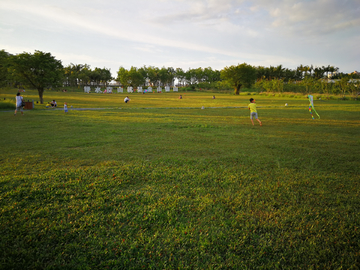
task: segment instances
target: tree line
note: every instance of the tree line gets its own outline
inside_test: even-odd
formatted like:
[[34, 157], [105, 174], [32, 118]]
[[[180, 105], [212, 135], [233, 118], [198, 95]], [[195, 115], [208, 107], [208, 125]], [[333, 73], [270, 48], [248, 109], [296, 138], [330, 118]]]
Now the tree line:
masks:
[[182, 68], [145, 66], [138, 68], [133, 66], [129, 69], [120, 66], [115, 79], [111, 74], [110, 69], [97, 67], [92, 70], [88, 64], [71, 64], [64, 67], [61, 62], [49, 53], [36, 51], [32, 54], [26, 52], [13, 55], [1, 49], [0, 54], [0, 86], [17, 86], [22, 85], [38, 90], [40, 100], [43, 104], [43, 94], [46, 89], [61, 87], [81, 87], [91, 85], [102, 85], [107, 86], [109, 82], [114, 80], [124, 87], [131, 86], [135, 88], [141, 86], [172, 86], [176, 85], [180, 87], [222, 90], [228, 90], [233, 89], [235, 94], [239, 94], [242, 87], [250, 88], [255, 86], [265, 91], [280, 92], [287, 90], [294, 92], [325, 92], [334, 91], [328, 80], [328, 74], [335, 74], [331, 79], [339, 79], [334, 89], [340, 88], [341, 93], [358, 91], [359, 85], [349, 83], [349, 79], [359, 79], [359, 75], [339, 73], [339, 67], [329, 66], [316, 67], [300, 65], [295, 69], [284, 68], [282, 65], [266, 67], [260, 66], [252, 66], [246, 63], [226, 67], [221, 70], [214, 70], [210, 67], [184, 70]]

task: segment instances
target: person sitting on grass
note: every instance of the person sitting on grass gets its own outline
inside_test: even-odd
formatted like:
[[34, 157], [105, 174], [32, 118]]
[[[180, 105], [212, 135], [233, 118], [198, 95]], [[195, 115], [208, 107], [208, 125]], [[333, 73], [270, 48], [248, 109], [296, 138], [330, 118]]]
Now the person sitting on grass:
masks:
[[54, 100], [50, 103], [53, 108], [57, 107], [57, 104], [55, 100]]
[[127, 104], [130, 100], [128, 96], [124, 99], [125, 104], [126, 102]]
[[252, 98], [250, 98], [250, 105], [249, 103], [248, 107], [250, 111], [250, 118], [253, 126], [254, 126], [253, 117], [255, 117], [255, 119], [259, 122], [260, 126], [262, 126], [262, 122], [258, 119], [258, 116], [256, 106], [255, 100]]

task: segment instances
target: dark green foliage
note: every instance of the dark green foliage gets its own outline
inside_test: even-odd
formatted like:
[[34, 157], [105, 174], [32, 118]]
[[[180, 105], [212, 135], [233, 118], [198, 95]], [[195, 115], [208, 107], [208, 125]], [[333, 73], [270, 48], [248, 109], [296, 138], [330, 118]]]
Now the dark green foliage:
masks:
[[237, 95], [239, 95], [241, 87], [244, 87], [249, 88], [255, 83], [256, 77], [257, 72], [255, 67], [252, 66], [245, 63], [235, 66], [225, 67], [221, 72], [221, 78], [228, 81], [234, 87], [236, 96]]
[[0, 87], [8, 86], [8, 85], [11, 81], [9, 77], [9, 73], [8, 71], [10, 54], [8, 53], [4, 50], [0, 50]]
[[43, 94], [45, 89], [48, 88], [61, 86], [63, 82], [63, 67], [60, 60], [56, 60], [50, 53], [46, 53], [39, 51], [35, 51], [34, 55], [26, 52], [19, 54], [10, 56], [10, 65], [9, 69], [12, 77], [15, 81], [19, 81], [30, 88], [37, 89], [38, 91], [41, 104], [43, 103]]

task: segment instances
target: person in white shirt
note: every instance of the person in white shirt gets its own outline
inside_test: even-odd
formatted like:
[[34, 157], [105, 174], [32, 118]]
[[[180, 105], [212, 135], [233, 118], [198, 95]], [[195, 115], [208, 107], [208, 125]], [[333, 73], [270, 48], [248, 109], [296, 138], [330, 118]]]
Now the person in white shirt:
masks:
[[51, 103], [51, 105], [53, 108], [57, 107], [57, 104], [55, 100], [54, 99]]
[[127, 104], [130, 100], [128, 96], [124, 99], [125, 104], [126, 102]]
[[16, 108], [14, 114], [15, 115], [16, 115], [18, 110], [20, 110], [22, 115], [23, 115], [23, 105], [22, 107], [23, 98], [20, 94], [19, 91], [16, 96]]

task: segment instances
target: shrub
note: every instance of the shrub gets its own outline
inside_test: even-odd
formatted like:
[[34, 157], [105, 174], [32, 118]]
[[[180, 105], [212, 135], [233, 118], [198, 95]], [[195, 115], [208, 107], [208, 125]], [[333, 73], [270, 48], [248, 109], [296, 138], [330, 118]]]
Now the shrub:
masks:
[[9, 100], [4, 100], [0, 101], [0, 109], [14, 109], [15, 111], [16, 107], [15, 102], [11, 100], [7, 99]]

